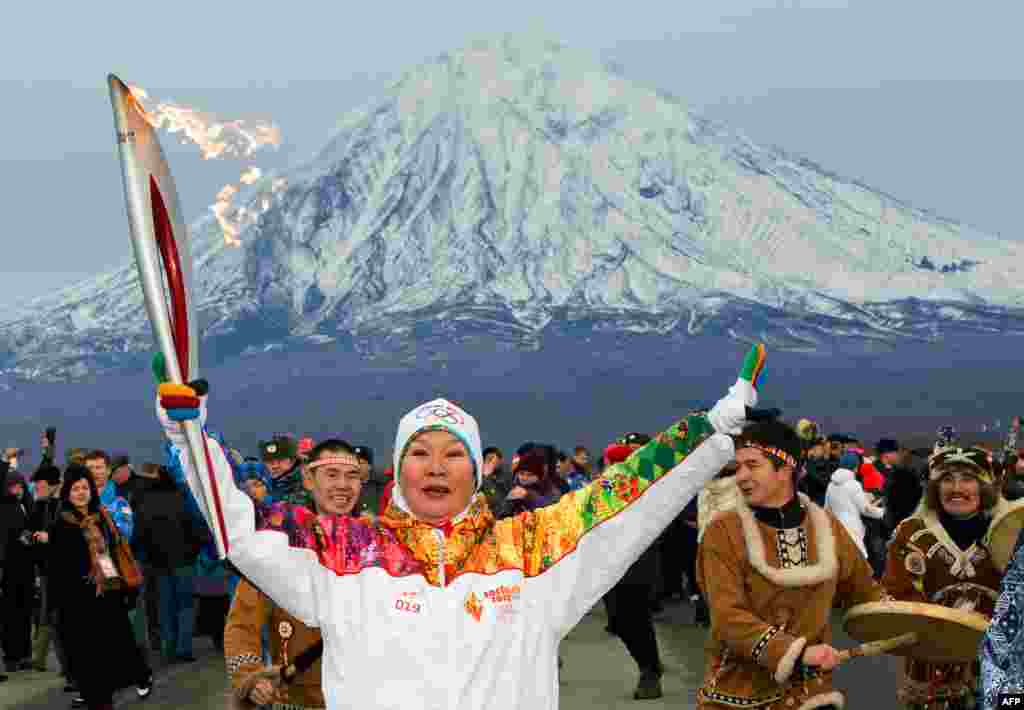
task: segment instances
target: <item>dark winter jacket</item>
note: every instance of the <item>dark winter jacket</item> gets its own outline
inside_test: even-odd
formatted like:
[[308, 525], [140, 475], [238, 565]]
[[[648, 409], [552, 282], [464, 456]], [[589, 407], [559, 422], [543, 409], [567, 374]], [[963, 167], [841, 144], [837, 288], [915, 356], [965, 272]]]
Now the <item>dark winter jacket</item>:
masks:
[[368, 478], [363, 484], [356, 510], [365, 513], [377, 514], [383, 511], [378, 510], [380, 501], [388, 482], [392, 479], [386, 475], [381, 471], [371, 468]]
[[138, 476], [133, 473], [124, 484], [115, 484], [117, 495], [123, 498], [127, 501], [134, 511], [142, 496], [145, 492], [152, 484], [152, 479], [148, 479]]
[[511, 471], [503, 466], [498, 466], [491, 475], [485, 478], [482, 483], [481, 491], [485, 496], [492, 512], [496, 512], [501, 504], [506, 498], [509, 492], [514, 485], [514, 476]]
[[837, 469], [829, 459], [809, 459], [805, 465], [806, 473], [800, 481], [797, 488], [818, 505], [823, 507], [828, 486], [830, 482], [832, 473]]
[[150, 481], [143, 496], [138, 496], [135, 511], [135, 528], [133, 546], [146, 566], [158, 573], [170, 573], [181, 567], [194, 564], [204, 540], [204, 531], [187, 509], [185, 495], [177, 486], [169, 474], [162, 474], [162, 478]]
[[68, 663], [68, 676], [74, 678], [80, 691], [86, 698], [100, 696], [115, 690], [140, 683], [147, 670], [138, 651], [127, 613], [128, 605], [135, 595], [119, 591], [108, 591], [98, 596], [95, 583], [89, 580], [90, 566], [89, 553], [81, 528], [61, 517], [51, 529], [49, 548], [49, 571], [51, 602], [57, 610], [58, 626]]
[[888, 530], [895, 530], [901, 521], [912, 515], [920, 500], [923, 492], [922, 484], [918, 475], [913, 469], [902, 466], [883, 467], [879, 464], [886, 478], [886, 485], [883, 494], [885, 501], [885, 515], [884, 522]]
[[13, 583], [16, 578], [33, 574], [34, 557], [30, 546], [25, 543], [25, 536], [30, 535], [29, 518], [32, 503], [24, 498], [20, 499], [7, 494], [7, 466], [4, 462], [0, 471], [2, 482], [0, 490], [0, 563], [3, 567], [5, 583]]
[[[62, 504], [59, 498], [55, 495], [44, 499], [37, 499], [29, 518], [29, 527], [32, 532], [42, 532], [51, 533], [59, 517]], [[40, 542], [33, 545], [32, 550], [37, 571], [40, 576], [41, 608], [43, 614], [48, 615], [53, 609], [51, 601], [50, 586], [48, 575], [49, 566], [48, 562], [51, 547], [49, 542], [44, 543]]]
[[1024, 498], [1024, 477], [1011, 472], [1005, 479], [1003, 489], [1003, 495], [1009, 501], [1015, 501]]
[[554, 504], [568, 489], [563, 487], [565, 482], [556, 474], [553, 461], [537, 448], [520, 458], [518, 471], [530, 471], [539, 477], [530, 484], [523, 484], [518, 476], [514, 477], [512, 488], [520, 486], [527, 490], [527, 496], [512, 501], [506, 497], [498, 502], [492, 511], [498, 519], [514, 516], [522, 512], [528, 512]]

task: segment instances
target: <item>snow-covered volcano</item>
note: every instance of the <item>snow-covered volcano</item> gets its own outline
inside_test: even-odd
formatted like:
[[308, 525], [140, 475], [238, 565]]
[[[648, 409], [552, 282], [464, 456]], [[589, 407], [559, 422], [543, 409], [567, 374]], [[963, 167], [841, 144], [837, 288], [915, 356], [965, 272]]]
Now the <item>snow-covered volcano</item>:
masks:
[[[372, 351], [375, 343], [414, 345], [433, 335], [438, 348], [465, 338], [496, 338], [515, 347], [536, 347], [546, 332], [657, 332], [673, 338], [710, 333], [764, 339], [777, 348], [816, 348], [837, 338], [878, 339], [985, 332], [1024, 332], [1023, 247], [945, 220], [774, 148], [763, 147], [689, 110], [684, 101], [622, 78], [591, 55], [544, 40], [516, 35], [477, 43], [412, 69], [379, 99], [344, 117], [335, 136], [313, 160], [287, 174], [289, 187], [241, 238], [242, 248], [226, 246], [212, 217], [193, 223], [197, 300], [209, 351], [219, 356], [281, 344], [339, 341]], [[131, 263], [30, 305], [0, 322], [0, 367], [21, 377], [62, 377], [114, 366], [153, 348], [134, 267]]]

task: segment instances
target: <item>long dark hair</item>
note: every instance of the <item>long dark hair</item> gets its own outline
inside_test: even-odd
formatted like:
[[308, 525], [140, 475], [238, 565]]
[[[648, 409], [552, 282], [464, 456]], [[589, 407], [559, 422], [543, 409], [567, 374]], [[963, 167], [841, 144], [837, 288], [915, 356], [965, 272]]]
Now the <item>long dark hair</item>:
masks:
[[78, 511], [70, 501], [70, 493], [73, 485], [83, 479], [87, 481], [91, 495], [87, 509], [89, 513], [99, 513], [101, 506], [99, 494], [89, 471], [83, 466], [79, 464], [71, 464], [66, 468], [60, 494], [61, 508], [78, 514]]

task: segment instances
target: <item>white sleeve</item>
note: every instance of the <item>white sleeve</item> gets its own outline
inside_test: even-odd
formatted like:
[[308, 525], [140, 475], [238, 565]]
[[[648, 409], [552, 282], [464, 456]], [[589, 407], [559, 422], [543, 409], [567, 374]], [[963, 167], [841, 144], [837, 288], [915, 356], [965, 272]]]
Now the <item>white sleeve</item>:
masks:
[[[550, 601], [551, 622], [559, 635], [567, 634], [597, 601], [622, 578], [628, 569], [677, 517], [700, 490], [734, 458], [733, 440], [725, 434], [712, 434], [694, 447], [692, 438], [686, 436], [686, 443], [667, 444], [655, 441], [635, 453], [625, 462], [612, 467], [587, 487], [566, 495], [557, 504], [533, 512], [537, 534], [550, 545], [534, 573]], [[703, 417], [690, 417], [691, 429], [708, 423]]]
[[[250, 498], [236, 487], [231, 467], [219, 443], [204, 433], [213, 466], [212, 473], [220, 500], [228, 546], [228, 559], [254, 584], [269, 597], [308, 626], [318, 627], [322, 618], [317, 600], [319, 595], [316, 588], [326, 580], [325, 571], [312, 550], [290, 547], [287, 535], [276, 531], [255, 531], [255, 508]], [[183, 436], [174, 436], [168, 429], [168, 435], [191, 492], [211, 529], [218, 524], [218, 515], [204, 504], [205, 497], [188, 453]]]
[[884, 515], [884, 509], [871, 503], [867, 494], [859, 482], [856, 483], [855, 502], [861, 515], [875, 519], [881, 519]]

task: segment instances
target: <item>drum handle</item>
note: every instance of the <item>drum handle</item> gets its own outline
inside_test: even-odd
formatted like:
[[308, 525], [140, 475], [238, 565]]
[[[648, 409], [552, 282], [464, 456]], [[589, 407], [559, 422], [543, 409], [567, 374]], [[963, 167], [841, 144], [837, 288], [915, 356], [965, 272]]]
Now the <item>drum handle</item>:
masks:
[[839, 652], [839, 661], [844, 662], [855, 657], [861, 657], [881, 655], [896, 649], [914, 645], [918, 642], [918, 635], [914, 631], [891, 638], [862, 644], [856, 647]]

